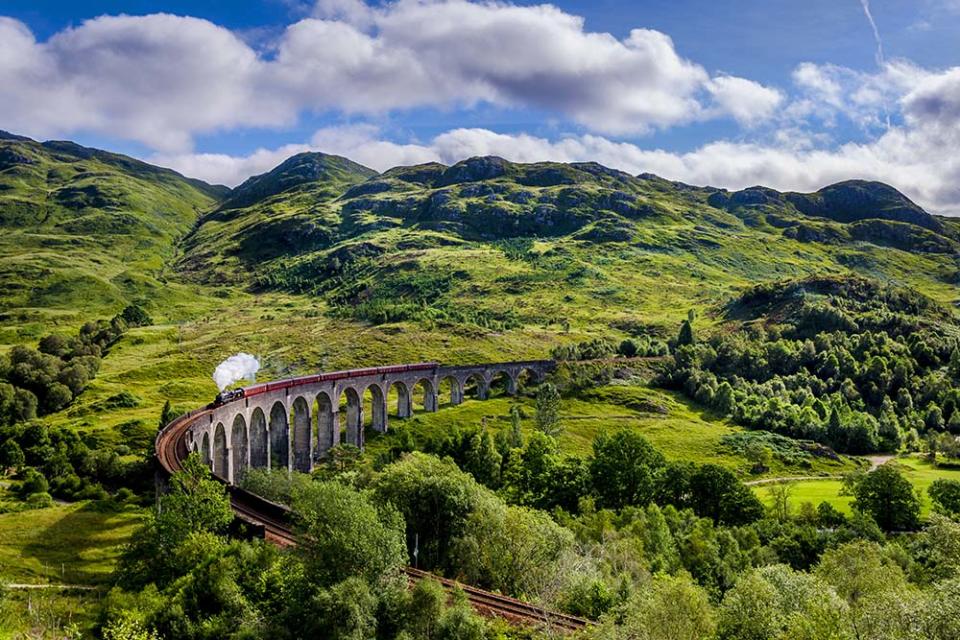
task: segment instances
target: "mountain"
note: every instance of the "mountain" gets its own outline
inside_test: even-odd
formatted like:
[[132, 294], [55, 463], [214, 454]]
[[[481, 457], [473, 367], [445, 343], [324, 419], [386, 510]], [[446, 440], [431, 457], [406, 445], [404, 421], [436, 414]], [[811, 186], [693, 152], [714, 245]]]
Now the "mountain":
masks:
[[378, 172], [339, 156], [329, 155], [321, 153], [305, 152], [291, 157], [267, 173], [251, 177], [232, 190], [220, 206], [222, 210], [246, 207], [276, 195], [283, 194], [289, 196], [294, 189], [304, 185], [309, 192], [312, 187], [335, 188], [339, 186], [346, 186], [375, 176]]
[[935, 289], [952, 300], [957, 274], [958, 231], [955, 221], [932, 216], [887, 184], [849, 180], [807, 195], [759, 187], [733, 192], [672, 182], [649, 174], [634, 176], [593, 163], [513, 163], [497, 157], [476, 157], [448, 166], [437, 163], [395, 168], [378, 175], [323, 155], [292, 158], [249, 185], [268, 185], [250, 206], [239, 206], [235, 196], [203, 219], [187, 240], [179, 267], [185, 276], [202, 283], [224, 283], [254, 291], [282, 291], [313, 296], [327, 304], [332, 315], [374, 323], [421, 322], [500, 329], [551, 323], [570, 316], [613, 327], [633, 323], [639, 310], [656, 315], [725, 297], [734, 289], [766, 280], [849, 273]]
[[635, 176], [594, 163], [513, 163], [497, 157], [469, 158], [450, 166], [430, 163], [378, 172], [339, 156], [304, 152], [229, 191], [127, 157], [66, 142], [41, 143], [6, 133], [0, 137], [0, 279], [4, 326], [24, 332], [31, 324], [93, 315], [138, 299], [157, 312], [191, 309], [233, 292], [300, 296], [329, 317], [378, 325], [446, 326], [470, 333], [537, 327], [579, 326], [590, 331], [669, 334], [678, 316], [691, 307], [714, 309], [743, 287], [780, 279], [853, 274], [922, 290], [941, 303], [956, 303], [958, 227], [954, 220], [931, 215], [893, 188], [877, 182], [847, 181], [807, 194], [756, 187], [733, 192], [669, 181], [647, 173]]
[[129, 301], [149, 296], [161, 299], [166, 291], [164, 270], [176, 253], [177, 242], [192, 228], [200, 214], [213, 206], [229, 191], [129, 157], [61, 141], [41, 142], [2, 132], [0, 139], [0, 307], [5, 319], [27, 330], [30, 321], [75, 315], [89, 320], [90, 313], [113, 313]]

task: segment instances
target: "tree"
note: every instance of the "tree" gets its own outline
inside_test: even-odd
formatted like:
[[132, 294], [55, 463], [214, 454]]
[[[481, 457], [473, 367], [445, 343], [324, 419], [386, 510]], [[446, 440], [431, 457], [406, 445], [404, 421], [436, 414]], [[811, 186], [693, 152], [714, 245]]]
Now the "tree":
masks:
[[54, 382], [46, 389], [46, 393], [44, 397], [43, 408], [45, 413], [51, 413], [59, 410], [68, 405], [73, 400], [73, 395], [69, 387], [58, 382]]
[[399, 512], [389, 505], [375, 506], [366, 495], [336, 481], [312, 482], [294, 489], [293, 502], [299, 536], [299, 551], [304, 561], [306, 576], [318, 586], [328, 587], [352, 577], [358, 577], [371, 584], [406, 562], [403, 520]]
[[873, 542], [858, 540], [824, 552], [815, 574], [832, 586], [836, 592], [849, 605], [849, 613], [846, 618], [855, 638], [880, 637], [865, 635], [864, 629], [874, 623], [872, 605], [885, 594], [895, 592], [903, 588], [906, 582], [902, 570], [885, 554], [880, 546]]
[[507, 446], [511, 449], [523, 448], [522, 420], [521, 407], [518, 405], [512, 405], [510, 409], [510, 429], [507, 438]]
[[459, 569], [468, 577], [467, 582], [502, 591], [515, 596], [540, 592], [548, 581], [554, 577], [557, 563], [563, 554], [573, 548], [574, 536], [569, 530], [555, 523], [546, 512], [525, 507], [508, 506], [498, 499], [485, 500], [468, 519], [464, 535], [456, 544], [454, 556], [459, 559]]
[[853, 508], [870, 515], [884, 531], [916, 529], [919, 523], [920, 505], [919, 500], [910, 483], [894, 464], [887, 463], [878, 467], [869, 473], [858, 476], [851, 476], [847, 481], [848, 488], [854, 497]]
[[560, 401], [560, 395], [555, 385], [551, 383], [547, 382], [541, 385], [537, 392], [536, 399], [536, 409], [535, 420], [536, 426], [539, 430], [547, 435], [554, 437], [558, 436], [561, 430], [559, 417]]
[[960, 481], [940, 478], [934, 481], [928, 489], [928, 493], [933, 503], [935, 510], [949, 517], [956, 519], [960, 518]]
[[24, 465], [25, 461], [24, 453], [16, 441], [12, 438], [8, 438], [0, 448], [0, 472], [10, 468], [17, 469]]
[[472, 474], [481, 484], [496, 489], [500, 483], [502, 456], [497, 450], [488, 431], [481, 429], [475, 431], [467, 437], [466, 445], [461, 465], [464, 471]]
[[782, 565], [773, 565], [742, 574], [732, 589], [725, 594], [720, 608], [718, 637], [722, 640], [751, 640], [769, 638], [790, 638], [796, 640], [820, 640], [824, 638], [842, 638], [847, 607], [832, 589], [820, 579]]
[[677, 576], [657, 575], [647, 587], [639, 592], [620, 609], [603, 622], [599, 638], [606, 640], [699, 640], [712, 637], [716, 626], [714, 612], [707, 593], [684, 572]]
[[757, 439], [753, 439], [748, 442], [744, 452], [745, 457], [753, 464], [751, 471], [753, 473], [763, 473], [767, 471], [772, 460], [772, 453], [770, 448]]
[[941, 408], [932, 402], [928, 404], [924, 417], [924, 424], [927, 429], [933, 431], [939, 431], [943, 430], [945, 426]]
[[426, 454], [415, 452], [406, 455], [398, 461], [386, 467], [374, 482], [373, 489], [376, 502], [381, 505], [391, 504], [400, 511], [406, 524], [406, 538], [408, 550], [412, 553], [416, 545], [419, 549], [419, 566], [426, 569], [441, 567], [448, 561], [451, 543], [462, 535], [468, 518], [487, 493], [472, 476], [462, 471], [449, 459], [442, 460]]
[[171, 476], [168, 493], [159, 499], [156, 510], [150, 513], [144, 525], [135, 535], [122, 556], [118, 570], [122, 584], [128, 587], [137, 587], [150, 582], [164, 585], [174, 578], [187, 572], [189, 568], [178, 563], [177, 550], [192, 536], [199, 534], [217, 535], [223, 533], [234, 517], [225, 487], [214, 478], [197, 453], [193, 453], [184, 461], [182, 469]]
[[725, 379], [718, 387], [717, 392], [714, 397], [713, 404], [718, 413], [724, 416], [730, 415], [736, 408], [736, 401], [733, 388]]
[[684, 320], [679, 331], [676, 343], [677, 347], [695, 344], [696, 341], [692, 325], [689, 319]]
[[774, 482], [769, 489], [769, 494], [773, 500], [770, 509], [773, 517], [782, 522], [786, 522], [790, 520], [790, 499], [793, 489], [793, 483], [789, 482]]
[[143, 308], [135, 304], [131, 304], [123, 309], [119, 316], [130, 327], [148, 326], [153, 324], [153, 320]]
[[164, 402], [159, 421], [159, 429], [163, 429], [165, 427], [177, 417], [176, 413], [172, 409], [170, 400], [168, 399]]
[[691, 505], [697, 515], [710, 518], [716, 523], [731, 525], [741, 525], [760, 519], [763, 515], [763, 505], [751, 490], [747, 487], [729, 470], [714, 464], [705, 464], [698, 467], [690, 479]]
[[320, 590], [312, 597], [309, 608], [309, 615], [300, 620], [304, 635], [299, 637], [327, 638], [331, 640], [364, 640], [375, 637], [377, 599], [368, 583], [359, 575], [345, 579], [329, 588]]
[[74, 397], [82, 393], [90, 379], [90, 376], [86, 368], [82, 364], [76, 363], [72, 363], [62, 368], [58, 376], [58, 381], [69, 389]]
[[644, 506], [654, 498], [658, 485], [658, 479], [665, 466], [665, 458], [641, 434], [623, 428], [612, 435], [602, 433], [593, 440], [593, 457], [590, 463], [590, 474], [594, 492], [601, 506], [613, 509], [619, 509], [629, 505]]
[[68, 354], [69, 350], [69, 342], [67, 338], [60, 334], [49, 334], [41, 339], [38, 346], [40, 352], [62, 358]]
[[47, 493], [49, 489], [49, 484], [44, 475], [35, 469], [29, 467], [24, 470], [21, 479], [16, 491], [21, 499], [25, 499], [31, 495]]

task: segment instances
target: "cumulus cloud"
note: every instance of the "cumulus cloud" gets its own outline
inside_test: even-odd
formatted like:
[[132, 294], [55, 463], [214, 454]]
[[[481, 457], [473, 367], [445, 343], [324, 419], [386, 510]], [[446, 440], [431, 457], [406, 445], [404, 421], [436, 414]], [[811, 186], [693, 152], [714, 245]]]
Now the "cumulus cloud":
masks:
[[718, 76], [707, 83], [707, 89], [723, 112], [727, 113], [742, 124], [749, 126], [769, 119], [784, 101], [784, 96], [779, 90], [766, 87], [753, 81], [733, 76]]
[[190, 147], [192, 134], [243, 125], [274, 126], [293, 122], [297, 110], [257, 88], [270, 78], [264, 63], [247, 45], [229, 31], [204, 20], [159, 14], [142, 17], [99, 17], [57, 34], [40, 44], [23, 24], [7, 18], [0, 20], [0, 82], [4, 87], [4, 100], [0, 102], [0, 118], [8, 128], [31, 133], [52, 134], [83, 130], [139, 141], [157, 149], [181, 149]]
[[504, 107], [545, 109], [594, 131], [610, 134], [636, 134], [698, 120], [728, 116], [751, 123], [768, 116], [778, 99], [777, 92], [745, 79], [722, 76], [713, 79], [699, 64], [681, 57], [668, 35], [649, 29], [633, 29], [626, 38], [586, 30], [583, 19], [550, 5], [525, 6], [465, 0], [399, 0], [373, 8], [358, 0], [320, 0], [311, 15], [291, 25], [260, 51], [227, 29], [205, 20], [164, 14], [96, 17], [39, 43], [24, 23], [0, 17], [0, 81], [6, 89], [0, 116], [6, 127], [40, 136], [87, 131], [138, 141], [166, 154], [190, 151], [195, 135], [240, 127], [275, 127], [293, 124], [304, 111], [370, 114], [419, 107], [468, 107], [481, 103]]
[[[958, 101], [956, 70], [931, 78], [902, 99], [908, 122], [890, 129], [873, 141], [825, 147], [813, 143], [791, 144], [780, 138], [768, 143], [721, 141], [711, 142], [685, 154], [658, 149], [645, 149], [634, 143], [616, 141], [597, 134], [571, 134], [552, 139], [524, 134], [504, 134], [480, 128], [454, 128], [422, 143], [399, 143], [383, 139], [378, 128], [369, 124], [327, 128], [317, 131], [310, 142], [297, 150], [312, 149], [347, 156], [380, 171], [399, 165], [435, 161], [451, 164], [474, 155], [498, 155], [517, 162], [556, 161], [594, 161], [635, 174], [645, 171], [688, 183], [738, 189], [761, 184], [784, 190], [814, 190], [831, 183], [854, 178], [879, 180], [894, 185], [923, 206], [936, 213], [960, 215], [960, 160], [953, 151], [960, 143], [960, 123], [956, 113]], [[249, 157], [223, 158], [224, 165], [210, 165], [214, 173], [224, 166], [235, 182], [256, 164], [256, 172], [267, 170], [284, 158], [289, 148], [273, 152], [259, 151]], [[170, 165], [190, 174], [193, 160], [186, 156]]]

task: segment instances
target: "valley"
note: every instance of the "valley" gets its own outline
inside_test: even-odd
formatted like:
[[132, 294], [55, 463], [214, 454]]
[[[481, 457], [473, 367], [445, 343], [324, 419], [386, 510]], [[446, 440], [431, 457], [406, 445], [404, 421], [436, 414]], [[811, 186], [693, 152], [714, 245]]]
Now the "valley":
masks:
[[[258, 382], [344, 369], [429, 361], [454, 364], [556, 359], [549, 382], [429, 412], [415, 389], [412, 418], [392, 417], [386, 434], [371, 428], [369, 399], [364, 451], [338, 450], [318, 463], [313, 478], [282, 474], [248, 480], [315, 519], [301, 523], [305, 532], [326, 531], [329, 504], [356, 504], [349, 523], [384, 536], [379, 542], [405, 564], [433, 522], [416, 506], [423, 495], [459, 501], [449, 518], [461, 528], [425, 540], [420, 562], [432, 572], [617, 627], [615, 613], [650, 585], [679, 581], [718, 610], [741, 576], [776, 565], [802, 574], [852, 540], [869, 540], [893, 558], [885, 533], [922, 538], [948, 509], [932, 486], [960, 486], [960, 294], [960, 222], [928, 213], [887, 184], [850, 180], [805, 195], [757, 187], [735, 192], [615, 171], [594, 163], [513, 163], [494, 156], [402, 167], [380, 173], [340, 156], [300, 153], [231, 190], [105, 151], [2, 134], [0, 138], [0, 388], [0, 456], [0, 583], [69, 583], [111, 593], [94, 606], [91, 594], [1, 591], [0, 628], [24, 634], [31, 626], [60, 638], [70, 624], [88, 636], [108, 619], [180, 629], [163, 611], [175, 605], [195, 636], [204, 624], [226, 633], [190, 603], [211, 577], [200, 557], [221, 565], [263, 631], [273, 624], [235, 558], [250, 558], [280, 585], [287, 557], [225, 536], [230, 519], [168, 549], [142, 532], [161, 531], [154, 488], [154, 438], [163, 421], [211, 402], [219, 390], [210, 376], [217, 364], [238, 351], [258, 356]], [[914, 519], [877, 523], [856, 487], [874, 474], [873, 455], [886, 455], [917, 501]], [[96, 367], [58, 404], [51, 399], [74, 360], [96, 355]], [[517, 545], [509, 567], [477, 551], [490, 544]], [[330, 599], [349, 572], [379, 571], [358, 560], [357, 566], [316, 589]], [[925, 589], [930, 581], [919, 550], [909, 569]], [[293, 574], [334, 549], [308, 550]], [[201, 464], [185, 482], [203, 486]], [[454, 602], [442, 616], [467, 616]], [[547, 401], [555, 417], [544, 427]]]

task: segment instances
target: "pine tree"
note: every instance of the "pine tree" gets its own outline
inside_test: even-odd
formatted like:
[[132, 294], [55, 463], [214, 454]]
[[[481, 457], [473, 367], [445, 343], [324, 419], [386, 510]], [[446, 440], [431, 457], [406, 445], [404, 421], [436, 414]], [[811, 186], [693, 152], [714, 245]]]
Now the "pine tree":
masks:
[[521, 411], [519, 405], [512, 405], [510, 411], [510, 418], [511, 426], [507, 440], [509, 447], [513, 449], [522, 448], [524, 443], [521, 426]]
[[545, 434], [554, 437], [558, 436], [560, 432], [559, 417], [560, 395], [556, 387], [552, 383], [543, 383], [537, 393], [536, 400], [536, 414], [535, 418], [537, 428]]
[[175, 412], [172, 409], [171, 404], [169, 399], [167, 399], [164, 404], [159, 422], [159, 429], [162, 429], [168, 424], [175, 418], [177, 417]]
[[695, 343], [695, 338], [692, 326], [689, 320], [684, 320], [681, 326], [677, 339], [677, 346], [691, 345]]

